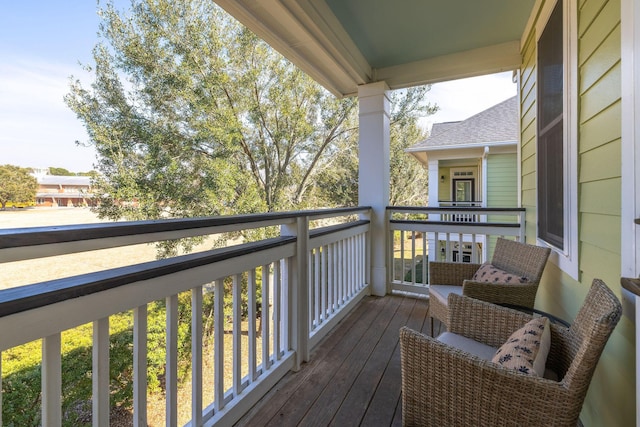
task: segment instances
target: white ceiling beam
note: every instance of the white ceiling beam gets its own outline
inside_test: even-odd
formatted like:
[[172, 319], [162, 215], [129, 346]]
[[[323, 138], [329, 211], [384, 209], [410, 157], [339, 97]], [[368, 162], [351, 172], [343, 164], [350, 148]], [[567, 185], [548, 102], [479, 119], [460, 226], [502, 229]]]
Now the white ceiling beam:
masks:
[[402, 65], [389, 67], [374, 70], [374, 79], [385, 81], [391, 89], [396, 89], [451, 80], [507, 71], [519, 68], [522, 62], [520, 51], [520, 40], [513, 41], [490, 46], [418, 61]]

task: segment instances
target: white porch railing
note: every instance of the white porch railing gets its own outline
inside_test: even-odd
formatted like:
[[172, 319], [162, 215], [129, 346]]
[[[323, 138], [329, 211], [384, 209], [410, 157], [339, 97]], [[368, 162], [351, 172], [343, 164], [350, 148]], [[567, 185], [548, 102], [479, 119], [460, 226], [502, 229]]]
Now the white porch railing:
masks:
[[428, 291], [428, 262], [436, 260], [440, 261], [481, 263], [489, 259], [492, 252], [493, 243], [497, 237], [510, 237], [520, 241], [524, 240], [524, 208], [489, 208], [455, 207], [424, 208], [416, 207], [387, 207], [389, 237], [388, 254], [388, 283], [391, 291], [403, 291], [427, 295]]
[[[480, 217], [473, 212], [465, 211], [467, 212], [449, 213], [441, 213], [441, 221], [468, 222], [476, 222], [481, 221]], [[439, 201], [438, 203], [439, 207], [447, 208], [451, 207], [464, 208], [482, 208], [482, 202], [480, 201], [469, 202], [451, 201]]]
[[[178, 332], [180, 328], [180, 295], [188, 291], [191, 335], [191, 419], [188, 424], [194, 426], [231, 425], [250, 409], [287, 371], [298, 369], [301, 362], [309, 359], [309, 350], [368, 292], [369, 223], [367, 219], [346, 221], [348, 215], [369, 215], [369, 207], [226, 217], [0, 230], [0, 261], [6, 262], [254, 228], [281, 226], [280, 237], [9, 289], [0, 292], [0, 352], [34, 340], [42, 339], [41, 425], [58, 426], [63, 423], [62, 398], [62, 332], [89, 322], [93, 323], [93, 366], [90, 373], [93, 382], [92, 415], [94, 425], [108, 425], [110, 410], [110, 317], [125, 311], [133, 312], [133, 421], [135, 426], [147, 426], [148, 306], [157, 301], [164, 301], [166, 309], [165, 416], [167, 426], [178, 426], [179, 390]], [[203, 342], [203, 297], [210, 297], [213, 292], [214, 324], [212, 351]], [[309, 220], [342, 218], [339, 225], [310, 229]], [[213, 377], [205, 375], [203, 365], [206, 359], [213, 361]], [[204, 387], [212, 382], [213, 399], [204, 399]], [[225, 315], [225, 297], [228, 293], [232, 302], [231, 315]], [[259, 304], [258, 283], [262, 290]]]

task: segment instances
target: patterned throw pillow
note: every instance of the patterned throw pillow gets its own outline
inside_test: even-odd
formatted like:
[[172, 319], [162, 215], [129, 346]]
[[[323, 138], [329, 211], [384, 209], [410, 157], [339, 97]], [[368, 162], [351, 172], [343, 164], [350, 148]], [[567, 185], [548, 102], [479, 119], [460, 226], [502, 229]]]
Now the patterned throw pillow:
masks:
[[514, 332], [505, 343], [497, 351], [491, 361], [497, 363], [507, 368], [511, 368], [524, 373], [544, 377], [545, 366], [550, 347], [550, 335], [549, 320], [545, 317], [536, 317], [530, 321], [520, 329]]
[[502, 283], [511, 284], [524, 283], [529, 282], [527, 278], [512, 274], [498, 268], [489, 263], [484, 263], [476, 272], [471, 280], [476, 282], [497, 283]]

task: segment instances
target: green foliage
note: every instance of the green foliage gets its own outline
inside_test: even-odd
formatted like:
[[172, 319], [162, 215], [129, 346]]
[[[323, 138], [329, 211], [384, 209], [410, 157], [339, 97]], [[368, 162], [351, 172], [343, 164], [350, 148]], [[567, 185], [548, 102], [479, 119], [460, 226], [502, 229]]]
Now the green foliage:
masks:
[[392, 113], [390, 131], [390, 205], [401, 205], [426, 206], [428, 202], [428, 176], [426, 168], [415, 158], [407, 153], [406, 149], [426, 138], [426, 132], [418, 126], [419, 115], [428, 115], [437, 112], [438, 107], [424, 102], [430, 86], [422, 86], [395, 92], [392, 97]]
[[36, 178], [30, 175], [30, 169], [20, 167], [7, 164], [0, 166], [0, 205], [2, 209], [6, 209], [7, 203], [18, 204], [28, 204], [34, 202], [38, 184]]
[[[3, 425], [12, 426], [39, 425], [41, 398], [41, 341], [37, 340], [9, 350], [2, 353], [2, 367]], [[91, 410], [92, 388], [92, 324], [87, 324], [62, 333], [63, 400], [62, 407], [65, 426], [90, 425], [86, 419]], [[133, 404], [133, 316], [131, 311], [110, 316], [110, 373], [111, 405], [131, 409]], [[147, 378], [149, 393], [162, 393], [163, 378], [165, 372], [166, 350], [166, 301], [156, 301], [149, 304], [147, 310]], [[190, 371], [191, 341], [191, 292], [184, 292], [178, 295], [178, 339], [179, 381], [187, 379]], [[214, 331], [214, 292], [203, 292], [203, 336], [209, 341]], [[233, 281], [231, 277], [224, 280], [224, 316], [229, 323], [232, 318], [233, 296]], [[241, 314], [244, 319], [248, 313], [248, 282], [246, 273], [240, 276], [241, 294]], [[257, 304], [261, 304], [261, 267], [256, 272]]]
[[64, 168], [58, 167], [49, 167], [49, 173], [50, 175], [59, 176], [76, 176], [76, 173], [71, 172], [68, 170]]
[[88, 176], [94, 178], [96, 178], [98, 174], [96, 171], [92, 170], [91, 171], [85, 172], [79, 172], [75, 174], [78, 176]]
[[[426, 138], [426, 133], [419, 127], [418, 118], [436, 113], [438, 107], [427, 102], [426, 98], [431, 86], [420, 86], [391, 92], [390, 151], [390, 205], [426, 205], [428, 200], [427, 190], [428, 186], [426, 170], [419, 161], [404, 151], [409, 147]], [[322, 172], [316, 183], [319, 199], [327, 201], [329, 205], [335, 206], [356, 205], [358, 201], [358, 147], [356, 141], [352, 141], [335, 154], [331, 168]]]
[[130, 16], [115, 9], [111, 2], [101, 12], [100, 43], [94, 49], [95, 66], [85, 68], [96, 77], [89, 90], [76, 79], [65, 101], [84, 124], [97, 151], [99, 176], [94, 182], [94, 194], [102, 200], [97, 212], [101, 218], [148, 219], [262, 212], [294, 208], [304, 203], [317, 204], [310, 200], [316, 175], [331, 164], [333, 155], [355, 137], [356, 103], [354, 99], [337, 100], [253, 34], [232, 19], [212, 2], [203, 0], [133, 0]]

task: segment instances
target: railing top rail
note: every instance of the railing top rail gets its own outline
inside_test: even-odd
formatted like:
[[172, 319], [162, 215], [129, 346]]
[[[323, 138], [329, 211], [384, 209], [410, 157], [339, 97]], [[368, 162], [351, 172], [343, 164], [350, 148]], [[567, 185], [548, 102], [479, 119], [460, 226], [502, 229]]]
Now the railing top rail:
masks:
[[487, 222], [478, 222], [466, 221], [462, 222], [458, 221], [433, 221], [411, 220], [390, 220], [390, 224], [418, 224], [429, 225], [450, 226], [454, 226], [459, 228], [482, 227], [496, 227], [513, 228], [517, 228], [521, 227], [521, 223], [509, 223]]
[[309, 232], [309, 237], [311, 238], [318, 237], [346, 230], [353, 228], [358, 227], [365, 224], [369, 224], [371, 222], [368, 220], [357, 220], [359, 221], [348, 222], [350, 223], [339, 224], [311, 230]]
[[497, 207], [493, 208], [471, 207], [426, 207], [404, 206], [387, 206], [386, 210], [390, 212], [404, 212], [437, 213], [460, 212], [470, 212], [484, 214], [486, 213], [525, 212], [526, 208], [501, 208]]
[[445, 200], [438, 200], [439, 203], [454, 203], [467, 204], [482, 203], [482, 200], [467, 201], [463, 201]]
[[[111, 238], [124, 236], [152, 234], [185, 230], [204, 229], [219, 227], [245, 225], [248, 229], [252, 225], [256, 227], [262, 226], [264, 222], [277, 221], [285, 222], [303, 216], [316, 218], [323, 217], [354, 214], [367, 211], [372, 208], [365, 206], [349, 207], [300, 211], [275, 212], [227, 216], [137, 221], [69, 225], [5, 229], [0, 229], [0, 249], [4, 249], [99, 239]], [[149, 242], [158, 240], [152, 237]], [[144, 238], [137, 243], [145, 242]]]
[[214, 263], [286, 245], [296, 241], [296, 237], [277, 237], [271, 239], [174, 257], [91, 273], [18, 287], [0, 290], [0, 317], [41, 307], [70, 299], [92, 294], [123, 286], [143, 280], [147, 280]]

